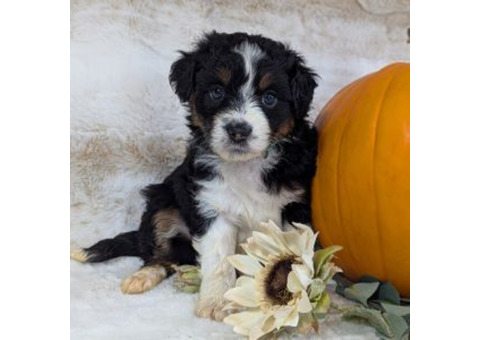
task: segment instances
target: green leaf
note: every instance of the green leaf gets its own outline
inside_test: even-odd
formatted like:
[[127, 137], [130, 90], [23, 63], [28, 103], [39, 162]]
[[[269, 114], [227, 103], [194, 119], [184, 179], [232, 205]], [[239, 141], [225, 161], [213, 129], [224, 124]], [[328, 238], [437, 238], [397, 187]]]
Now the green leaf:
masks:
[[198, 292], [200, 287], [197, 285], [189, 285], [181, 284], [179, 285], [175, 285], [175, 287], [177, 290], [182, 292], [187, 293], [193, 294]]
[[409, 327], [406, 321], [400, 316], [393, 314], [388, 313], [384, 313], [383, 316], [386, 321], [388, 324], [394, 335], [394, 339], [398, 340], [402, 340], [409, 332]]
[[199, 266], [187, 265], [181, 265], [179, 266], [174, 266], [174, 269], [178, 272], [182, 273], [191, 272], [198, 272], [200, 271], [200, 267]]
[[398, 292], [395, 288], [390, 282], [386, 282], [386, 283], [381, 284], [378, 291], [378, 299], [381, 300], [390, 302], [397, 305], [400, 305], [400, 296]]
[[355, 320], [359, 319], [364, 321], [381, 333], [388, 337], [392, 337], [394, 335], [393, 331], [387, 322], [382, 315], [382, 313], [376, 310], [368, 309], [361, 307], [355, 307], [343, 313], [343, 318], [350, 320]]
[[404, 306], [396, 305], [382, 301], [380, 303], [382, 307], [385, 311], [386, 313], [393, 314], [399, 316], [403, 316], [409, 314], [410, 314], [410, 307], [408, 306]]
[[316, 303], [315, 308], [314, 306], [313, 312], [316, 316], [326, 314], [328, 311], [330, 307], [331, 302], [329, 294], [325, 291], [321, 297]]
[[338, 267], [332, 262], [328, 262], [321, 267], [318, 277], [326, 283], [328, 283], [336, 273], [341, 271], [342, 270]]
[[380, 282], [375, 282], [373, 283], [358, 283], [353, 285], [349, 287], [344, 290], [344, 295], [349, 299], [360, 302], [366, 307], [369, 307], [367, 302], [369, 298], [373, 295], [378, 288]]
[[325, 282], [323, 280], [316, 278], [315, 280], [314, 278], [309, 288], [309, 299], [312, 301], [319, 299], [325, 290], [326, 286]]
[[313, 257], [315, 272], [315, 276], [319, 274], [320, 270], [324, 264], [330, 261], [333, 256], [333, 254], [337, 252], [343, 248], [340, 246], [335, 246], [335, 245], [327, 248], [321, 249], [319, 250], [314, 253], [314, 259]]

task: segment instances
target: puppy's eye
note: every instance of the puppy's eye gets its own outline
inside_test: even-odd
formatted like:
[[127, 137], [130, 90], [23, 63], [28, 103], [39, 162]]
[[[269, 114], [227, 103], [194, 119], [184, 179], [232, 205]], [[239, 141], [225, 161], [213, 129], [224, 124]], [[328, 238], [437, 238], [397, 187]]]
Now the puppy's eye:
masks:
[[261, 101], [264, 106], [268, 108], [272, 108], [276, 105], [278, 100], [277, 99], [274, 93], [270, 92], [267, 92], [262, 96]]
[[209, 91], [209, 95], [212, 100], [218, 101], [224, 98], [225, 94], [225, 90], [222, 87], [218, 86], [213, 89]]

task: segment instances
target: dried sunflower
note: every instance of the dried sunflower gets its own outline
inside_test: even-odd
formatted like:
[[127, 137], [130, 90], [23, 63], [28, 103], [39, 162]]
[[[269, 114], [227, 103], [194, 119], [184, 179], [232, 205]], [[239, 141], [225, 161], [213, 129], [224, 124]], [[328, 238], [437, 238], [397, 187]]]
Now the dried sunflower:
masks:
[[314, 246], [317, 235], [308, 226], [294, 223], [296, 230], [282, 232], [273, 222], [261, 223], [260, 231], [255, 231], [242, 247], [246, 255], [239, 254], [230, 256], [228, 260], [235, 268], [245, 274], [237, 279], [236, 286], [225, 293], [225, 298], [231, 302], [226, 308], [243, 309], [243, 311], [227, 316], [223, 322], [234, 326], [234, 331], [240, 334], [249, 336], [250, 339], [256, 339], [275, 330], [279, 330], [283, 327], [297, 327], [302, 313], [311, 313], [314, 309], [323, 311], [329, 300], [325, 290], [326, 282], [340, 269], [329, 262], [334, 252], [341, 248], [329, 248], [328, 252], [314, 253]]

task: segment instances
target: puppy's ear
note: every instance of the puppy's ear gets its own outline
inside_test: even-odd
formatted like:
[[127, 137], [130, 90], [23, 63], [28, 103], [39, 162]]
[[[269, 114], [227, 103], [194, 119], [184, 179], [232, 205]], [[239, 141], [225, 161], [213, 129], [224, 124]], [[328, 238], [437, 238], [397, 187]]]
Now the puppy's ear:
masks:
[[313, 70], [305, 66], [303, 58], [297, 55], [292, 55], [288, 62], [289, 66], [290, 85], [292, 96], [293, 96], [295, 112], [297, 117], [302, 118], [306, 116], [309, 110], [313, 98], [314, 90], [317, 86], [316, 78], [317, 76]]
[[182, 57], [173, 63], [171, 67], [169, 78], [170, 84], [182, 103], [187, 103], [193, 93], [194, 88], [195, 61], [192, 53], [181, 52]]

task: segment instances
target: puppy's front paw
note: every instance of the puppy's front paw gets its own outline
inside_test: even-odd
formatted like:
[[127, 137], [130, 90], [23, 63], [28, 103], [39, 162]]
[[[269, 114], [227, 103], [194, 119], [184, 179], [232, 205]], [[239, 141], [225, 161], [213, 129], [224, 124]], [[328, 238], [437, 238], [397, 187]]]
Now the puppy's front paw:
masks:
[[217, 321], [221, 321], [231, 312], [223, 310], [227, 302], [223, 300], [217, 301], [213, 300], [213, 299], [209, 301], [201, 299], [197, 303], [195, 311], [195, 315], [202, 318], [209, 318]]
[[143, 268], [126, 278], [122, 283], [121, 288], [123, 293], [128, 294], [139, 294], [150, 290], [159, 284], [166, 276], [166, 271], [163, 267], [159, 266], [149, 266]]

